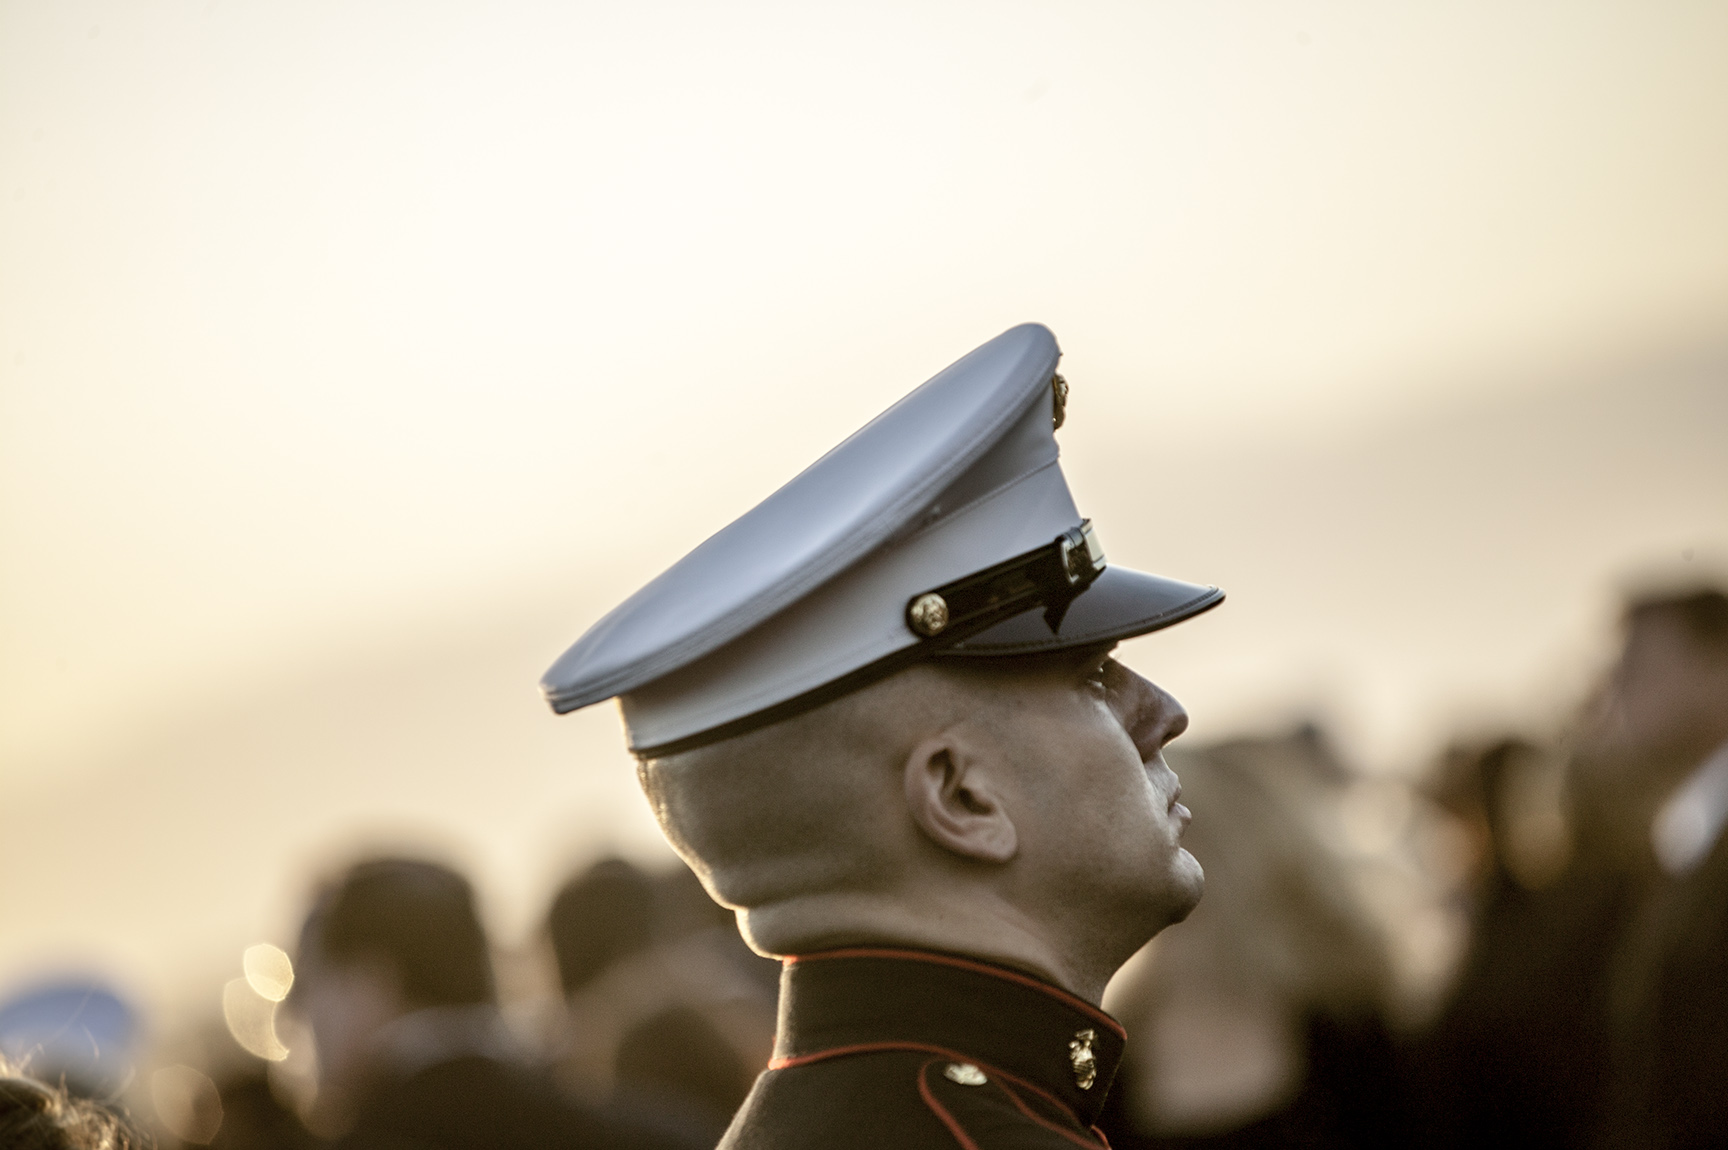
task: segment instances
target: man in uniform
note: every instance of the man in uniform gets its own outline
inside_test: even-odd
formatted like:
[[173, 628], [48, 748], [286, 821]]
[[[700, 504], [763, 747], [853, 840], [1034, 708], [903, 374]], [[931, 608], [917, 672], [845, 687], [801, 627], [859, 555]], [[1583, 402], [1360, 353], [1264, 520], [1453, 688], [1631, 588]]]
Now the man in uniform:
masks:
[[547, 673], [542, 688], [560, 713], [618, 696], [643, 787], [666, 835], [716, 899], [736, 909], [751, 945], [784, 961], [777, 1050], [724, 1137], [723, 1148], [1100, 1146], [1094, 1124], [1123, 1048], [1123, 1029], [1097, 1007], [1108, 979], [1149, 937], [1187, 914], [1201, 894], [1201, 869], [1177, 842], [1189, 817], [1160, 749], [1188, 723], [1172, 697], [1109, 657], [1115, 642], [1184, 620], [1221, 602], [1220, 591], [1107, 565], [1097, 534], [1076, 510], [1059, 466], [1055, 435], [1067, 396], [1051, 332], [1024, 324], [983, 345], [917, 389], [595, 624]]
[[1607, 980], [1608, 1068], [1600, 1146], [1672, 1149], [1721, 1146], [1728, 1141], [1728, 895], [1728, 660], [1728, 596], [1714, 587], [1636, 597], [1627, 607], [1625, 646], [1581, 749], [1594, 772], [1598, 803], [1612, 803], [1613, 837], [1624, 854], [1636, 894], [1614, 949]]

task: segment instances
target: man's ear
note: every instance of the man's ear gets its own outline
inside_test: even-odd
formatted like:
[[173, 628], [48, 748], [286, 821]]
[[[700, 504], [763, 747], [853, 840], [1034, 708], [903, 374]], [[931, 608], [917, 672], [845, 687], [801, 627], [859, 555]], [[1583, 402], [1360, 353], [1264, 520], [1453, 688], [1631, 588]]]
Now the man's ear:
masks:
[[993, 863], [1005, 863], [1016, 857], [1019, 838], [1005, 801], [1002, 766], [965, 740], [947, 734], [925, 740], [914, 747], [905, 762], [903, 780], [908, 809], [915, 823], [934, 844], [960, 856]]

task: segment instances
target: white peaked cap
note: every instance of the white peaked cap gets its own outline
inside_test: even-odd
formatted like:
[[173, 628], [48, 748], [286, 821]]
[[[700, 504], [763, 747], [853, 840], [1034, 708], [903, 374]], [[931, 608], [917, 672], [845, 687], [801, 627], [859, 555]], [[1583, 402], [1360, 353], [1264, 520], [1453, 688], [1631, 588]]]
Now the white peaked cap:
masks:
[[1051, 331], [1026, 323], [990, 340], [912, 392], [740, 518], [718, 532], [591, 627], [545, 674], [541, 688], [560, 714], [619, 696], [632, 750], [640, 756], [666, 754], [726, 738], [794, 715], [922, 659], [1025, 655], [1111, 641], [1167, 627], [1219, 604], [1222, 591], [1107, 565], [1097, 536], [1076, 509], [1059, 465], [1054, 429], [1061, 421], [1067, 385], [1054, 373], [1060, 353]]

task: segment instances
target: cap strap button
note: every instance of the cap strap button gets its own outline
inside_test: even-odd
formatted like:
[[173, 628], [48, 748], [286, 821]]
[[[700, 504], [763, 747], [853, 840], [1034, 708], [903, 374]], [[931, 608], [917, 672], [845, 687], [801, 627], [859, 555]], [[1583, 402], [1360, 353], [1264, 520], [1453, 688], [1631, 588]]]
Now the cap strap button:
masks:
[[908, 605], [907, 616], [911, 627], [919, 634], [930, 637], [941, 633], [949, 624], [949, 611], [947, 601], [938, 593], [928, 592], [917, 597]]

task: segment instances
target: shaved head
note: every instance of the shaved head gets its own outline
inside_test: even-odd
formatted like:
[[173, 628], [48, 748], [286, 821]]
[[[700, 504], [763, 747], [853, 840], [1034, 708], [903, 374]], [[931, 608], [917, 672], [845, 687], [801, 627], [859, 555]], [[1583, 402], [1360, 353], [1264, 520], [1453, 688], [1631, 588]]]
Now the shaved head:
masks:
[[1185, 916], [1199, 896], [1203, 875], [1178, 841], [1188, 816], [1161, 749], [1186, 726], [1186, 714], [1171, 696], [1110, 658], [1108, 643], [1038, 655], [919, 664], [806, 714], [706, 747], [639, 763], [639, 778], [665, 834], [718, 900], [738, 910], [745, 937], [764, 954], [793, 954], [834, 947], [887, 943], [976, 954], [1041, 972], [1056, 982], [1095, 997], [1117, 967], [1159, 929]]
[[638, 763], [638, 777], [664, 833], [717, 899], [734, 908], [752, 908], [820, 892], [885, 890], [896, 881], [906, 828], [899, 773], [906, 756], [917, 741], [987, 704], [988, 696], [965, 673], [923, 663], [804, 714], [719, 743]]

